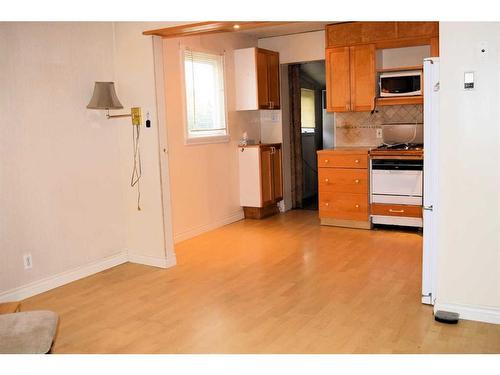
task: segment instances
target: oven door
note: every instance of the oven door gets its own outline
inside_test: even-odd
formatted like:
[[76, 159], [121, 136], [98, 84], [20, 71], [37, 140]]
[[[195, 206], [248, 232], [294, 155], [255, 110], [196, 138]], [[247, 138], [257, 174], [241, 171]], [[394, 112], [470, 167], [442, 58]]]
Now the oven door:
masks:
[[423, 176], [422, 171], [414, 170], [372, 170], [372, 194], [379, 195], [413, 196], [422, 197], [422, 186]]

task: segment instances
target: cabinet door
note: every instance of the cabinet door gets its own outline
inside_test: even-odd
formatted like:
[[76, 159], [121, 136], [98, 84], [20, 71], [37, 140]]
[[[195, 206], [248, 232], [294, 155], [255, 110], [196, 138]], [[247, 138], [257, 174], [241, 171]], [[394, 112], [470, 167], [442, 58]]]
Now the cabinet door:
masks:
[[274, 201], [278, 202], [283, 199], [283, 188], [282, 165], [282, 151], [280, 146], [276, 146], [278, 147], [274, 147], [273, 160], [273, 183]]
[[331, 48], [326, 50], [326, 80], [327, 102], [327, 111], [332, 112], [346, 112], [351, 110], [350, 79], [350, 51], [349, 47], [341, 47], [337, 48]]
[[259, 149], [261, 149], [261, 187], [262, 205], [263, 207], [273, 202], [274, 191], [273, 186], [273, 158], [272, 151], [271, 147], [263, 146]]
[[351, 111], [369, 111], [374, 108], [375, 100], [376, 69], [375, 66], [375, 45], [373, 44], [350, 47], [350, 77], [351, 105], [350, 107]]
[[258, 102], [259, 108], [264, 109], [268, 109], [270, 101], [269, 94], [268, 76], [269, 76], [268, 68], [269, 66], [268, 62], [267, 53], [259, 49], [256, 50], [257, 70], [257, 80], [258, 98]]
[[279, 69], [279, 53], [270, 53], [267, 55], [268, 71], [268, 89], [270, 105], [270, 109], [280, 109], [280, 92]]

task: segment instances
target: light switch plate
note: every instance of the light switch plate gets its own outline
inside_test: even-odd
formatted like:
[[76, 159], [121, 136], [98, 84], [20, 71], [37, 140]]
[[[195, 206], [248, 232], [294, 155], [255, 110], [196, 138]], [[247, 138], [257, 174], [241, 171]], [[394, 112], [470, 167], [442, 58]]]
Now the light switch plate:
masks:
[[475, 76], [474, 72], [470, 71], [468, 72], [464, 72], [464, 90], [473, 90], [475, 86]]

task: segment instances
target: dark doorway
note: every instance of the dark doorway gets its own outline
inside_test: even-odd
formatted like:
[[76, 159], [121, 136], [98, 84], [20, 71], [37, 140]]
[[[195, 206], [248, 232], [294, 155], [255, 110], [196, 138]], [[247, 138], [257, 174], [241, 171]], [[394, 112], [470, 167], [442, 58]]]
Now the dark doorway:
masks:
[[289, 69], [290, 93], [292, 133], [291, 141], [292, 169], [292, 178], [293, 208], [298, 208], [314, 210], [318, 210], [318, 177], [316, 152], [323, 148], [323, 128], [325, 77], [325, 61], [315, 61], [291, 65]]

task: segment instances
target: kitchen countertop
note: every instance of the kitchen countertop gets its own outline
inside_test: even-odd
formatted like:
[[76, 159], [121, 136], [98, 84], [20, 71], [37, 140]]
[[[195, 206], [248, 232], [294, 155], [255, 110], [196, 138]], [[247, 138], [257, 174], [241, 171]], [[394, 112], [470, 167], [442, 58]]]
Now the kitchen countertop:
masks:
[[369, 153], [375, 147], [337, 147], [333, 148], [320, 150], [317, 151], [318, 153], [329, 152], [348, 153]]

